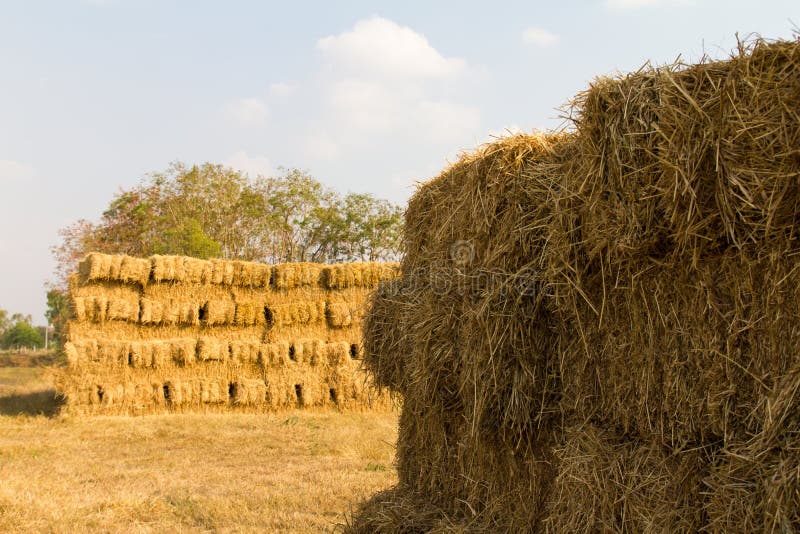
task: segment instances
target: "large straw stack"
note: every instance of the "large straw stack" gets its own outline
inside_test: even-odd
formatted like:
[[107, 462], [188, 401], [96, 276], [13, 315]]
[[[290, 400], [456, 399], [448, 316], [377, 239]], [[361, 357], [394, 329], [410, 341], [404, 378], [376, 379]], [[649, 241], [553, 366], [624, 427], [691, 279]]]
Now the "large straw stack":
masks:
[[800, 103], [800, 42], [756, 42], [728, 61], [644, 70], [626, 77], [599, 80], [573, 103], [574, 132], [506, 138], [467, 156], [419, 189], [406, 211], [403, 277], [381, 286], [365, 319], [365, 362], [378, 382], [403, 396], [397, 459], [400, 482], [396, 488], [373, 497], [354, 518], [353, 532], [414, 532], [434, 530], [525, 532], [795, 532], [800, 530]]
[[262, 411], [290, 407], [383, 408], [391, 406], [387, 395], [379, 392], [361, 369], [361, 327], [364, 302], [378, 282], [396, 277], [396, 264], [360, 263], [335, 265], [303, 264], [269, 265], [236, 261], [206, 260], [175, 256], [157, 256], [147, 259], [91, 253], [80, 264], [79, 273], [72, 277], [70, 291], [74, 314], [68, 325], [65, 349], [70, 364], [57, 380], [69, 412], [137, 414], [172, 411]]

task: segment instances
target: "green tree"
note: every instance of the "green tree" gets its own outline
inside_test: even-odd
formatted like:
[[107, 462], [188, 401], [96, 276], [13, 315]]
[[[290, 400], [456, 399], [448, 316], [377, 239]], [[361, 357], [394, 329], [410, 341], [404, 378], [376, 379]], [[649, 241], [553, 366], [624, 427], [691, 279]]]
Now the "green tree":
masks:
[[2, 338], [2, 345], [4, 349], [15, 348], [42, 348], [44, 344], [44, 340], [36, 328], [31, 326], [30, 322], [23, 321], [19, 321], [5, 331]]

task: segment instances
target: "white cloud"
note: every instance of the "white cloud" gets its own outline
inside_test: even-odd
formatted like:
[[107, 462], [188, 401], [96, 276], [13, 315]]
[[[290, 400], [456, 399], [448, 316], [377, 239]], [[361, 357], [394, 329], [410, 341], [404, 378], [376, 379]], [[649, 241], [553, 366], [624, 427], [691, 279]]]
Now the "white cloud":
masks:
[[291, 95], [295, 90], [295, 86], [292, 84], [284, 82], [277, 82], [269, 85], [268, 91], [271, 96], [282, 97], [286, 97]]
[[33, 177], [34, 173], [34, 169], [28, 165], [16, 161], [10, 160], [0, 159], [0, 183], [7, 182], [25, 181]]
[[[322, 39], [317, 43], [324, 60], [322, 80], [325, 121], [322, 130], [336, 132], [335, 141], [319, 143], [329, 148], [317, 150], [331, 157], [341, 153], [344, 149], [356, 147], [364, 148], [379, 142], [386, 145], [426, 142], [449, 145], [467, 140], [481, 122], [478, 109], [455, 102], [453, 95], [477, 73], [463, 59], [446, 57], [432, 47], [424, 36], [407, 27], [403, 27], [387, 19], [374, 17], [356, 23], [352, 30]], [[318, 131], [306, 138], [317, 141], [320, 135]]]
[[542, 28], [536, 27], [530, 27], [525, 29], [522, 35], [522, 38], [525, 43], [543, 47], [547, 47], [555, 45], [559, 41], [559, 37], [555, 34]]
[[268, 110], [265, 104], [259, 98], [242, 98], [230, 103], [225, 107], [225, 115], [231, 121], [241, 126], [260, 126], [265, 123], [268, 115]]
[[352, 30], [333, 36], [324, 37], [317, 42], [317, 47], [332, 64], [340, 71], [344, 69], [354, 72], [371, 74], [391, 78], [411, 78], [426, 79], [447, 78], [462, 73], [466, 68], [466, 61], [460, 58], [451, 58], [445, 57], [432, 47], [425, 37], [411, 29], [381, 17], [371, 17], [357, 22]]
[[247, 174], [253, 178], [259, 176], [268, 176], [273, 172], [273, 168], [269, 159], [263, 156], [250, 156], [243, 150], [239, 150], [224, 161], [224, 165]]

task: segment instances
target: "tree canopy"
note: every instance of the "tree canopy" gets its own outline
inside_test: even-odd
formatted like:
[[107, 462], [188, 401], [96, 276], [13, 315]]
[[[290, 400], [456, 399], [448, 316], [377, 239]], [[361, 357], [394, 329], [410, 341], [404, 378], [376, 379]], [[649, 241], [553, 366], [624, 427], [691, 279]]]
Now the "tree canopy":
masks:
[[60, 231], [61, 241], [53, 250], [57, 263], [58, 287], [65, 288], [67, 275], [75, 270], [77, 262], [89, 251], [146, 256], [154, 254], [176, 254], [204, 258], [219, 257], [271, 263], [303, 261], [324, 262], [393, 260], [399, 255], [402, 212], [399, 206], [369, 194], [357, 193], [341, 194], [326, 187], [307, 173], [297, 169], [282, 169], [280, 176], [251, 179], [230, 168], [210, 163], [192, 166], [174, 162], [166, 171], [150, 174], [132, 189], [123, 189], [113, 197], [99, 221], [80, 220]]

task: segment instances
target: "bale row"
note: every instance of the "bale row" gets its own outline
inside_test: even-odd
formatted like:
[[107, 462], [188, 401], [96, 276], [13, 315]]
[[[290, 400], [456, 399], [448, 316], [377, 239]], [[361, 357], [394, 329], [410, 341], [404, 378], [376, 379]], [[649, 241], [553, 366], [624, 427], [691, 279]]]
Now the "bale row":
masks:
[[178, 256], [167, 256], [157, 255], [147, 259], [134, 258], [126, 255], [111, 255], [99, 253], [90, 253], [79, 263], [79, 276], [82, 283], [106, 281], [145, 285], [155, 282], [184, 283], [198, 285], [215, 285], [284, 290], [306, 287], [318, 287], [326, 289], [342, 289], [354, 287], [372, 288], [380, 282], [397, 276], [397, 265], [366, 262], [362, 263], [328, 265], [309, 263], [293, 263], [270, 265], [261, 263], [215, 259], [207, 260]]
[[323, 300], [309, 301], [290, 301], [283, 303], [272, 303], [263, 298], [228, 298], [187, 300], [168, 298], [139, 297], [135, 294], [129, 295], [112, 295], [108, 296], [73, 296], [72, 305], [75, 321], [102, 323], [109, 321], [125, 321], [149, 326], [158, 325], [218, 326], [222, 325], [282, 327], [312, 325], [326, 323], [329, 328], [349, 328], [360, 321], [362, 311], [359, 303], [327, 302]]
[[387, 408], [391, 403], [364, 380], [363, 374], [351, 370], [346, 372], [340, 370], [323, 374], [289, 369], [266, 376], [238, 375], [229, 376], [164, 376], [134, 375], [122, 376], [86, 375], [83, 381], [61, 384], [61, 390], [67, 400], [67, 409], [73, 413], [151, 413], [155, 411], [184, 411], [202, 407], [225, 411], [238, 408], [247, 408], [259, 411], [286, 408], [321, 407], [352, 408]]
[[299, 339], [286, 342], [266, 343], [256, 340], [236, 340], [206, 336], [195, 338], [160, 339], [142, 341], [128, 341], [113, 339], [79, 339], [66, 343], [64, 348], [70, 367], [117, 367], [148, 368], [189, 367], [204, 362], [216, 362], [227, 365], [254, 364], [265, 368], [290, 365], [335, 366], [361, 359], [360, 343], [329, 342], [313, 339]]

